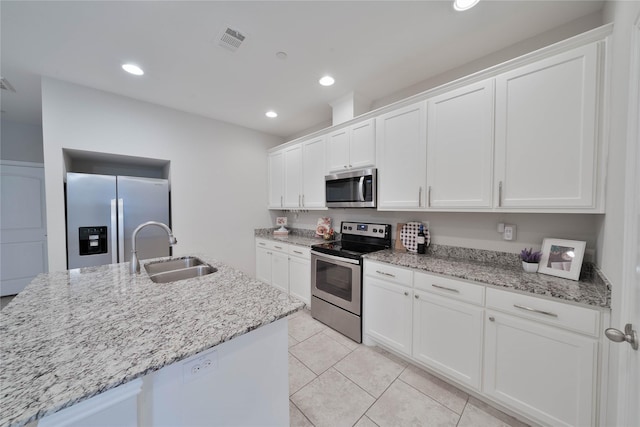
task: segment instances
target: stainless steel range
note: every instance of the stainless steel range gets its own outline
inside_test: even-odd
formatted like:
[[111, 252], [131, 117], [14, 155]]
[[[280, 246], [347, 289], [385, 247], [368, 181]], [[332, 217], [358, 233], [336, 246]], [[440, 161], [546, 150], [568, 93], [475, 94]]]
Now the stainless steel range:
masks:
[[313, 317], [345, 335], [357, 342], [362, 342], [362, 270], [364, 254], [391, 247], [391, 225], [387, 224], [360, 223], [354, 222], [341, 222], [341, 240], [337, 242], [313, 245], [311, 250], [312, 286], [311, 313]]

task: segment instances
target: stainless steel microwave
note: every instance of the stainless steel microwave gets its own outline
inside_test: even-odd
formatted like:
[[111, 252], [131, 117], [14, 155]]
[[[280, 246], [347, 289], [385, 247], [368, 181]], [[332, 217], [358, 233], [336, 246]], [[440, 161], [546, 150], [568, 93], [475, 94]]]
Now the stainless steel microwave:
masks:
[[371, 168], [338, 173], [325, 176], [325, 182], [326, 206], [329, 208], [376, 208], [376, 193], [377, 169]]

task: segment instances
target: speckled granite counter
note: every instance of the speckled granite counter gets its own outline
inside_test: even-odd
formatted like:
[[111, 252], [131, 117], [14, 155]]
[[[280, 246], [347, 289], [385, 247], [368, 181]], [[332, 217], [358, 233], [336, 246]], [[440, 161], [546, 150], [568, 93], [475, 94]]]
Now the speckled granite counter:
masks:
[[309, 247], [316, 244], [327, 243], [324, 239], [315, 236], [315, 230], [291, 229], [288, 236], [277, 236], [273, 235], [273, 228], [269, 228], [267, 229], [256, 229], [254, 232], [256, 238], [266, 239], [305, 247]]
[[491, 259], [491, 261], [472, 261], [451, 257], [435, 256], [385, 250], [366, 255], [366, 259], [378, 261], [396, 265], [478, 282], [483, 284], [525, 293], [562, 300], [582, 305], [601, 308], [610, 308], [610, 288], [606, 280], [596, 268], [586, 274], [581, 275], [581, 281], [575, 281], [537, 273], [525, 273], [519, 265], [513, 265], [512, 260]]
[[280, 319], [302, 308], [303, 303], [228, 266], [199, 253], [198, 256], [219, 270], [215, 273], [203, 277], [163, 284], [153, 284], [145, 272], [135, 276], [130, 275], [127, 263], [41, 274], [0, 313], [0, 426], [20, 426], [88, 398]]

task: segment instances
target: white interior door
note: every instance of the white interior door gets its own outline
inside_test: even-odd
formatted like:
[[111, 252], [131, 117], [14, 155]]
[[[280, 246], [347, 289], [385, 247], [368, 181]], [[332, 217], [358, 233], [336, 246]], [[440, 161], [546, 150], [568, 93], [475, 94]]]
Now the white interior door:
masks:
[[42, 165], [17, 162], [1, 162], [0, 167], [1, 180], [0, 205], [0, 292], [2, 296], [16, 294], [23, 290], [32, 279], [40, 273], [48, 271], [47, 258], [44, 170]]
[[[633, 27], [632, 56], [632, 64], [630, 72], [630, 94], [628, 122], [627, 182], [626, 199], [628, 206], [625, 210], [625, 240], [624, 245], [626, 256], [624, 263], [624, 281], [621, 312], [621, 323], [631, 323], [634, 330], [640, 334], [640, 117], [640, 16]], [[618, 382], [618, 394], [617, 425], [626, 426], [633, 426], [640, 425], [640, 358], [640, 350], [633, 350], [630, 344], [623, 343], [613, 345], [624, 345], [620, 352], [620, 360]], [[613, 326], [624, 331], [624, 324]]]

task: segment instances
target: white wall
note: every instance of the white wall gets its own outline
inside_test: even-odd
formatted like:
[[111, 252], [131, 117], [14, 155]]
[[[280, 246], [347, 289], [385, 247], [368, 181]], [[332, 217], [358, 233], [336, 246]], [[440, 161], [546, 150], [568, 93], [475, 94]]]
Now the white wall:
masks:
[[[430, 231], [433, 243], [453, 246], [518, 253], [525, 247], [532, 247], [539, 251], [544, 237], [564, 238], [587, 241], [587, 248], [596, 249], [598, 223], [602, 220], [602, 215], [578, 214], [514, 214], [492, 213], [431, 213], [409, 212], [379, 212], [367, 209], [332, 209], [325, 211], [298, 213], [287, 213], [289, 227], [315, 229], [318, 217], [332, 217], [334, 229], [338, 230], [341, 221], [378, 222], [392, 224], [392, 233], [394, 240], [398, 223], [412, 221], [429, 221]], [[497, 232], [497, 225], [501, 222], [516, 225], [516, 241], [504, 241], [501, 234]], [[271, 214], [274, 218], [282, 212], [276, 212]]]
[[12, 121], [2, 120], [0, 124], [0, 159], [5, 160], [40, 163], [44, 163], [43, 150], [42, 126], [37, 125], [17, 123]]
[[255, 267], [253, 228], [271, 225], [270, 216], [265, 208], [267, 201], [267, 150], [283, 141], [279, 138], [237, 126], [49, 78], [43, 78], [42, 85], [44, 151], [50, 271], [66, 269], [65, 228], [63, 183], [64, 174], [63, 148], [171, 160], [170, 176], [172, 195], [172, 226], [179, 243], [174, 248], [174, 254], [181, 255], [203, 251], [252, 275]]

